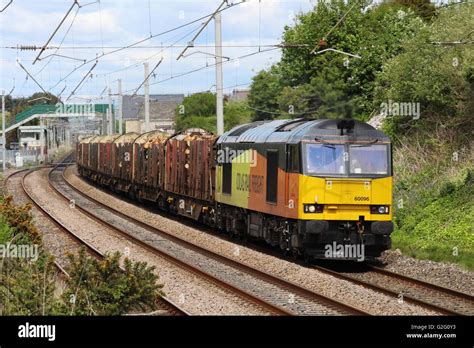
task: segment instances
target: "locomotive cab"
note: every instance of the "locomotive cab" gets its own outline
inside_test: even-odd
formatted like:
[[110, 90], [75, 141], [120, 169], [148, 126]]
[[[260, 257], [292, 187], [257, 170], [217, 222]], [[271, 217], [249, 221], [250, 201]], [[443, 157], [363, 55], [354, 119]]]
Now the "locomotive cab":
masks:
[[392, 172], [391, 145], [389, 139], [376, 130], [361, 126], [350, 132], [339, 134], [329, 134], [321, 135], [313, 140], [301, 140], [301, 157], [302, 167], [300, 183], [299, 232], [303, 237], [302, 243], [307, 250], [313, 250], [314, 256], [327, 258], [364, 259], [377, 256], [391, 245], [390, 236], [393, 230], [392, 215]]

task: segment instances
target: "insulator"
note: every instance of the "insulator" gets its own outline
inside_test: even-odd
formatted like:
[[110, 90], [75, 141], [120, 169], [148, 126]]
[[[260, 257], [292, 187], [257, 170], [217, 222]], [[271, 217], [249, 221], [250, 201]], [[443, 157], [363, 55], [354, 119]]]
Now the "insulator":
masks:
[[19, 47], [21, 51], [28, 50], [36, 50], [40, 48], [35, 45], [20, 45], [20, 47]]

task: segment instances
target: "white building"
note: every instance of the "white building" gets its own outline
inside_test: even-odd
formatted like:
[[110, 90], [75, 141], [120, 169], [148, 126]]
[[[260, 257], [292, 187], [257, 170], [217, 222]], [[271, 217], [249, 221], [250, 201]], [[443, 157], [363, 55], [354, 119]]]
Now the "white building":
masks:
[[42, 132], [44, 136], [46, 130], [46, 126], [19, 126], [19, 145], [21, 149], [39, 149], [44, 141], [44, 137], [42, 137]]

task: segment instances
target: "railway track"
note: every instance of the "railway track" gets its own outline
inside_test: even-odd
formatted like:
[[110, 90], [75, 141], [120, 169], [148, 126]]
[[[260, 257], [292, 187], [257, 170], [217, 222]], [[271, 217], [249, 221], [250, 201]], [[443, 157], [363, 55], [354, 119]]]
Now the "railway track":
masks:
[[313, 265], [314, 268], [336, 277], [350, 281], [394, 297], [401, 301], [405, 301], [414, 304], [430, 309], [445, 315], [474, 315], [474, 296], [448, 288], [384, 269], [373, 265], [365, 265], [366, 269], [362, 272], [355, 272], [337, 271], [331, 268]]
[[[31, 169], [25, 169], [9, 174], [4, 180], [4, 189], [9, 193], [13, 193], [8, 188], [8, 182], [17, 177], [18, 177], [18, 183], [14, 183], [19, 187], [16, 187], [16, 195], [21, 194], [24, 196], [22, 200], [24, 202], [31, 202], [36, 209], [44, 216], [55, 225], [58, 230], [57, 232], [63, 233], [80, 246], [84, 246], [89, 255], [98, 259], [104, 258], [104, 254], [103, 254], [64, 225], [58, 220], [41, 205], [36, 201], [33, 195], [27, 187], [25, 180], [27, 176], [35, 171], [51, 167], [53, 166], [44, 166]], [[190, 314], [166, 297], [161, 297], [157, 299], [158, 307], [173, 316], [187, 316]], [[70, 276], [60, 263], [55, 259], [54, 264], [60, 275], [64, 278], [68, 278]]]
[[[96, 257], [100, 254], [93, 247], [80, 239], [80, 238], [58, 221], [46, 210], [42, 206], [38, 204], [25, 184], [25, 180], [26, 176], [38, 170], [52, 167], [50, 166], [43, 166], [32, 169], [25, 169], [9, 174], [4, 181], [4, 188], [7, 193], [15, 197], [16, 204], [21, 204], [32, 203], [33, 209], [37, 210], [39, 214], [47, 220], [52, 223], [53, 230], [52, 232], [57, 234], [61, 233], [67, 237], [69, 243], [68, 247], [71, 248], [73, 243], [75, 246], [80, 245], [84, 245], [89, 255]], [[60, 273], [66, 273], [58, 260], [62, 259], [62, 255], [56, 255], [55, 262], [56, 268], [62, 272]]]
[[64, 176], [64, 165], [50, 171], [49, 178], [51, 187], [67, 201], [74, 200], [76, 207], [95, 220], [104, 224], [146, 249], [188, 270], [213, 279], [223, 286], [259, 302], [263, 305], [272, 306], [274, 311], [279, 309], [281, 315], [370, 315], [370, 313], [319, 294], [311, 290], [216, 253], [211, 250], [198, 246], [132, 217], [104, 204], [80, 191], [68, 183]]
[[[254, 296], [252, 294], [235, 287], [231, 284], [204, 272], [190, 264], [175, 259], [166, 254], [160, 253], [145, 243], [137, 239], [135, 239], [122, 229], [118, 228], [109, 222], [102, 219], [96, 215], [92, 214], [88, 210], [83, 208], [75, 198], [74, 201], [74, 206], [93, 220], [120, 235], [135, 244], [140, 246], [145, 249], [164, 258], [175, 265], [180, 269], [184, 269], [196, 276], [200, 278], [203, 278], [208, 282], [229, 293], [237, 296], [245, 301], [253, 304], [262, 309], [267, 313], [271, 313], [275, 315], [291, 315], [292, 313], [280, 307], [276, 306], [272, 303]], [[61, 197], [65, 200], [71, 203], [70, 197], [65, 196], [61, 190], [56, 187], [58, 183], [54, 184], [54, 180], [53, 176], [56, 174], [62, 174], [62, 170], [68, 166], [69, 161], [65, 161], [54, 168], [48, 175], [50, 187]], [[168, 305], [173, 307], [173, 303]]]
[[[474, 297], [470, 295], [458, 291], [393, 272], [378, 267], [367, 265], [367, 269], [362, 273], [352, 273], [335, 271], [330, 268], [319, 266], [314, 266], [314, 268], [336, 277], [388, 295], [397, 299], [397, 300], [420, 306], [443, 315], [474, 315]], [[106, 206], [104, 207], [110, 211], [129, 219], [131, 217], [110, 207]], [[147, 228], [154, 227], [142, 222], [132, 219], [137, 223]], [[103, 204], [92, 197], [86, 196], [99, 205], [103, 206]], [[77, 190], [74, 186], [70, 185], [72, 189], [84, 196], [85, 194]], [[63, 181], [67, 181], [63, 173]]]

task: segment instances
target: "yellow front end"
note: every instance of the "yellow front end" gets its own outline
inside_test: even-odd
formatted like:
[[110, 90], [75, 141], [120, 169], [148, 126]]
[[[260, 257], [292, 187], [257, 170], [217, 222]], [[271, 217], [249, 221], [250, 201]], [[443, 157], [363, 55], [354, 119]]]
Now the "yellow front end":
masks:
[[[299, 182], [299, 196], [298, 219], [303, 220], [319, 220], [358, 221], [362, 220], [369, 221], [391, 221], [393, 212], [392, 199], [392, 177], [374, 178], [324, 178], [300, 175]], [[322, 211], [313, 212], [305, 211], [304, 206], [310, 204], [322, 205]], [[381, 213], [377, 210], [381, 207], [386, 207], [385, 211]]]

